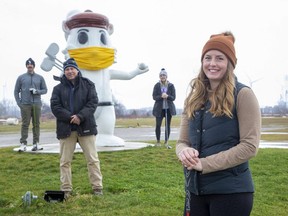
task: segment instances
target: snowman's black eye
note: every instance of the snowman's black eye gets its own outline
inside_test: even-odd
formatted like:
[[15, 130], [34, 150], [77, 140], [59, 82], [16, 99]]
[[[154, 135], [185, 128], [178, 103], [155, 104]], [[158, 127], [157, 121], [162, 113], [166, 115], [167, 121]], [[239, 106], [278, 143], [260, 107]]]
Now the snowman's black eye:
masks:
[[78, 41], [80, 44], [84, 44], [88, 42], [88, 36], [87, 32], [83, 31], [79, 32], [78, 33]]
[[105, 31], [101, 30], [99, 31], [100, 33], [100, 40], [103, 45], [107, 45], [107, 35]]

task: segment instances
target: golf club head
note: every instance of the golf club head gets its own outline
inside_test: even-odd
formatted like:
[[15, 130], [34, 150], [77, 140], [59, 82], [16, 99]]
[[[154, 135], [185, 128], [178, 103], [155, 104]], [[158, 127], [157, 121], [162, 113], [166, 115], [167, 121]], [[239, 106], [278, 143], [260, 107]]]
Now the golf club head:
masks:
[[56, 59], [56, 55], [59, 51], [59, 46], [55, 43], [51, 43], [45, 53], [46, 55], [53, 59]]
[[51, 71], [53, 67], [55, 64], [55, 60], [51, 60], [51, 58], [49, 57], [47, 57], [43, 59], [43, 61], [40, 66], [41, 69], [47, 72]]
[[27, 191], [24, 195], [23, 197], [22, 195], [22, 200], [25, 207], [29, 207], [31, 204], [33, 199], [37, 199], [39, 197], [34, 195], [33, 195], [31, 191]]

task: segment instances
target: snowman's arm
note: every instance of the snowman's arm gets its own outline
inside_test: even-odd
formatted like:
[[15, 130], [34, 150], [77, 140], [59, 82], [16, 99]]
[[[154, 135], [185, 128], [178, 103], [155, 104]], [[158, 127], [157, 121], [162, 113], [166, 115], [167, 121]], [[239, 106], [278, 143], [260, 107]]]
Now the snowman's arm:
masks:
[[148, 72], [149, 70], [148, 66], [147, 66], [143, 64], [139, 64], [137, 69], [130, 71], [123, 71], [110, 69], [109, 71], [110, 75], [110, 79], [113, 80], [117, 80], [115, 79], [122, 80], [129, 80], [140, 74]]
[[129, 80], [133, 78], [139, 74], [137, 69], [129, 72], [125, 71], [115, 70], [111, 70], [111, 69], [109, 70], [110, 74], [110, 79], [113, 80]]

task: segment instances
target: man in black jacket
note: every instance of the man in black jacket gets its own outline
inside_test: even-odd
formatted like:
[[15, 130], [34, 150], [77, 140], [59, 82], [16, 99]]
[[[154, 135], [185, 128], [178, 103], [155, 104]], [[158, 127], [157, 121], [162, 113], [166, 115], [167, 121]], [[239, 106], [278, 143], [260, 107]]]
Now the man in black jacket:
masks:
[[94, 83], [88, 79], [83, 77], [74, 59], [71, 58], [63, 63], [64, 74], [61, 78], [61, 83], [54, 87], [50, 101], [51, 109], [57, 120], [57, 137], [60, 141], [60, 170], [61, 190], [64, 191], [66, 200], [71, 195], [72, 189], [72, 183], [71, 164], [76, 144], [78, 142], [82, 149], [85, 156], [91, 185], [95, 195], [103, 195], [102, 176], [100, 169], [100, 163], [96, 149], [95, 141], [97, 132], [97, 128], [94, 116], [98, 102], [98, 98]]

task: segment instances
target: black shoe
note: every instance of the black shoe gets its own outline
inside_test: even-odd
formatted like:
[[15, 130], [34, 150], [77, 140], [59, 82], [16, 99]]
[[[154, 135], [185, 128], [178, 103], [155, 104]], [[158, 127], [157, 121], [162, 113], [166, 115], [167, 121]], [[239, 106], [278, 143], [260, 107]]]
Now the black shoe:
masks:
[[70, 191], [64, 191], [64, 200], [65, 200], [69, 199], [72, 195], [72, 192]]
[[101, 189], [95, 189], [94, 191], [94, 195], [97, 196], [102, 196], [103, 194], [103, 190]]

